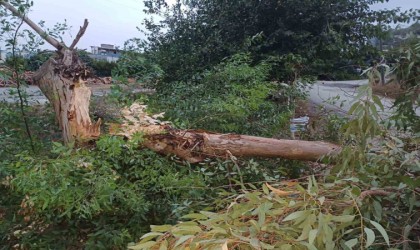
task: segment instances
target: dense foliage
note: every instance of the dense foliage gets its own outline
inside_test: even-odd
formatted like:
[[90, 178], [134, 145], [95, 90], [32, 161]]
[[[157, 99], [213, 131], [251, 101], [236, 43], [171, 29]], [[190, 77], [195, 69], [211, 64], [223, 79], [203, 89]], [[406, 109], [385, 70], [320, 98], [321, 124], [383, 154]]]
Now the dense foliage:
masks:
[[281, 176], [297, 176], [297, 172], [280, 161], [275, 161], [279, 167], [273, 168], [271, 163], [235, 160], [211, 161], [195, 166], [186, 165], [173, 158], [165, 158], [147, 150], [138, 150], [141, 137], [128, 143], [119, 137], [104, 136], [91, 148], [76, 148], [64, 146], [54, 140], [58, 140], [52, 116], [46, 116], [50, 111], [25, 106], [27, 113], [31, 115], [30, 126], [33, 131], [38, 131], [33, 136], [36, 146], [36, 151], [32, 152], [16, 105], [1, 104], [0, 138], [2, 143], [0, 149], [0, 172], [2, 196], [0, 200], [0, 244], [5, 250], [16, 244], [23, 248], [76, 248], [99, 249], [122, 248], [129, 242], [135, 240], [147, 231], [150, 224], [175, 223], [182, 215], [191, 211], [203, 209], [221, 201], [219, 194], [240, 187], [237, 183], [270, 181]]
[[[268, 63], [264, 62], [254, 66], [250, 65], [251, 61], [249, 55], [238, 54], [222, 62], [211, 70], [206, 71], [190, 80], [174, 82], [170, 85], [158, 89], [157, 96], [150, 98], [150, 105], [156, 109], [165, 110], [167, 119], [175, 121], [179, 127], [196, 128], [207, 129], [212, 131], [241, 133], [271, 136], [275, 135], [288, 124], [290, 112], [292, 108], [290, 99], [289, 87], [268, 81], [268, 77], [271, 67]], [[283, 87], [282, 97], [283, 102], [273, 102], [270, 98], [278, 92]]]
[[[368, 41], [374, 37], [382, 36], [384, 28], [393, 21], [406, 21], [410, 19], [411, 13], [407, 12], [401, 13], [397, 10], [389, 10], [375, 11], [370, 8], [371, 4], [383, 1], [375, 0], [352, 1], [344, 0], [312, 1], [289, 0], [283, 1], [272, 0], [266, 1], [221, 1], [217, 0], [205, 1], [196, 0], [190, 1], [178, 1], [173, 5], [167, 5], [164, 0], [146, 0], [145, 4], [147, 13], [161, 15], [164, 20], [154, 23], [154, 19], [146, 20], [147, 38], [146, 51], [152, 52], [153, 56], [166, 74], [164, 79], [173, 80], [185, 80], [185, 78], [219, 63], [222, 59], [240, 52], [251, 52], [254, 59], [258, 61], [269, 56], [281, 56], [291, 53], [299, 55], [308, 60], [309, 66], [306, 71], [320, 75], [330, 74], [343, 66], [347, 67], [362, 62], [364, 57], [375, 53]], [[381, 25], [374, 24], [378, 21]]]
[[395, 119], [400, 121], [400, 123], [396, 125], [405, 127], [409, 126], [413, 127], [414, 131], [420, 131], [420, 117], [416, 115], [416, 107], [420, 106], [420, 42], [411, 44], [411, 46], [405, 46], [401, 48], [399, 52], [402, 56], [396, 61], [396, 75], [400, 85], [405, 91], [405, 95], [398, 97], [394, 104], [398, 109]]

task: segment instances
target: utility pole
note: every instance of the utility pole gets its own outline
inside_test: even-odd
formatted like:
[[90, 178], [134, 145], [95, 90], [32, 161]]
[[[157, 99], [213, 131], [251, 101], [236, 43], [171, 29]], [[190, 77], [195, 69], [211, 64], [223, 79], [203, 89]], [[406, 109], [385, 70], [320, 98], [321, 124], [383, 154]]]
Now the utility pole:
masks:
[[[385, 67], [381, 65], [385, 64], [385, 57], [383, 55], [383, 40], [382, 33], [379, 38], [379, 47], [382, 57], [379, 65], [380, 77], [380, 83], [381, 85], [385, 85]], [[381, 21], [378, 22], [382, 32], [382, 28]]]
[[381, 37], [379, 41], [380, 47], [380, 49], [382, 56], [379, 67], [381, 68], [379, 68], [381, 80], [381, 85], [385, 85], [385, 67], [382, 65], [386, 63], [385, 58], [383, 55], [383, 44], [382, 39]]

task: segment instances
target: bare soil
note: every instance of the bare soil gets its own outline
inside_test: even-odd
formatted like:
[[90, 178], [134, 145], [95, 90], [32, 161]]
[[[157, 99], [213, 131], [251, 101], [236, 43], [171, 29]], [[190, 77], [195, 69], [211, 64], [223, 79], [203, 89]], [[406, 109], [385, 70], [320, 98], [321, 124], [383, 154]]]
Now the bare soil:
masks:
[[393, 99], [395, 99], [399, 97], [405, 93], [403, 89], [400, 86], [400, 85], [394, 82], [388, 84], [382, 85], [379, 84], [372, 87], [373, 93], [377, 95]]

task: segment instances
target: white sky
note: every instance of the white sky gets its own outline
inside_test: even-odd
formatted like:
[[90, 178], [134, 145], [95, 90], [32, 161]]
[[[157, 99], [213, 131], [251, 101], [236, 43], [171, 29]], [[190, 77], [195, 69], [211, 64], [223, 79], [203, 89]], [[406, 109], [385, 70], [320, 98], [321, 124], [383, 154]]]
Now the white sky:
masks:
[[[140, 27], [143, 20], [146, 16], [143, 11], [143, 0], [34, 0], [34, 5], [29, 16], [36, 23], [42, 19], [47, 27], [51, 27], [58, 22], [63, 22], [65, 18], [69, 26], [72, 26], [71, 33], [72, 37], [65, 37], [64, 42], [69, 46], [77, 33], [85, 18], [89, 19], [89, 25], [87, 31], [78, 44], [78, 48], [90, 50], [90, 46], [97, 46], [103, 43], [111, 44], [122, 47], [126, 40], [133, 37], [141, 37], [141, 34], [136, 27]], [[411, 8], [420, 9], [420, 0], [391, 0], [387, 3], [381, 4], [374, 6], [374, 9], [401, 7], [403, 9], [409, 9]], [[176, 0], [171, 0], [168, 2], [173, 2]]]

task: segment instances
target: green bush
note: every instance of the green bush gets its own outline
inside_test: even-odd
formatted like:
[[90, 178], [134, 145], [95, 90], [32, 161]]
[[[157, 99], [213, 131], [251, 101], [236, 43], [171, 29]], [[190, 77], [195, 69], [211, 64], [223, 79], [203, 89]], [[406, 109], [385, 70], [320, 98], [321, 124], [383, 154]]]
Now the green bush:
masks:
[[117, 63], [115, 62], [110, 62], [103, 60], [92, 60], [91, 64], [89, 66], [94, 70], [94, 74], [99, 77], [107, 77], [112, 75], [112, 72], [117, 65]]
[[54, 55], [54, 52], [50, 51], [42, 51], [40, 52], [35, 54], [29, 57], [27, 61], [28, 61], [26, 69], [29, 71], [36, 71], [40, 68], [43, 63], [47, 61], [50, 57]]
[[394, 104], [398, 111], [394, 118], [396, 120], [401, 121], [395, 125], [406, 128], [410, 127], [415, 131], [420, 132], [420, 118], [416, 113], [416, 108], [418, 109], [420, 102], [420, 42], [417, 41], [400, 48], [399, 53], [399, 57], [395, 65], [397, 78], [401, 87], [405, 90], [405, 94], [397, 98]]
[[283, 103], [273, 102], [270, 98], [281, 86], [267, 80], [271, 68], [269, 64], [261, 63], [252, 67], [250, 56], [243, 54], [238, 54], [215, 67], [211, 70], [198, 75], [189, 81], [175, 82], [168, 84], [160, 84], [157, 89], [158, 95], [150, 100], [151, 109], [159, 109], [166, 112], [166, 117], [181, 127], [207, 129], [213, 131], [231, 133], [239, 133], [270, 136], [277, 134], [288, 122], [290, 106], [287, 102]]
[[163, 73], [162, 69], [158, 65], [154, 63], [143, 54], [131, 51], [126, 51], [117, 62], [117, 64], [112, 73], [114, 76], [130, 78], [129, 77], [135, 78], [140, 81], [146, 83], [152, 83], [158, 80], [162, 77]]
[[105, 60], [96, 60], [90, 57], [88, 52], [84, 50], [78, 50], [78, 55], [81, 61], [83, 62], [89, 67], [93, 69], [93, 74], [99, 77], [108, 77], [112, 75], [112, 72], [114, 68], [118, 65], [114, 62], [109, 62]]
[[[92, 249], [114, 247], [123, 248], [127, 241], [135, 238], [151, 224], [173, 222], [171, 215], [175, 203], [190, 199], [204, 199], [206, 195], [204, 189], [192, 189], [188, 187], [205, 187], [201, 177], [190, 173], [190, 169], [163, 158], [150, 151], [138, 151], [136, 144], [128, 145], [121, 139], [114, 137], [104, 137], [98, 141], [96, 150], [75, 150], [55, 143], [49, 157], [36, 157], [24, 152], [3, 166], [3, 179], [9, 193], [14, 197], [21, 197], [20, 207], [14, 209], [18, 219], [13, 227], [3, 228], [2, 235], [9, 236], [2, 240], [2, 245], [17, 243], [26, 248], [32, 248], [38, 245], [45, 247], [71, 246], [75, 243], [88, 246]], [[22, 231], [17, 235], [13, 232], [18, 229]], [[27, 223], [33, 223], [30, 231]], [[74, 231], [80, 226], [82, 232]], [[66, 242], [56, 243], [61, 238]]]
[[7, 66], [13, 69], [15, 69], [15, 67], [18, 71], [22, 71], [26, 69], [27, 68], [28, 60], [26, 59], [22, 56], [14, 56], [16, 57], [11, 56], [9, 57], [7, 57], [4, 63]]

